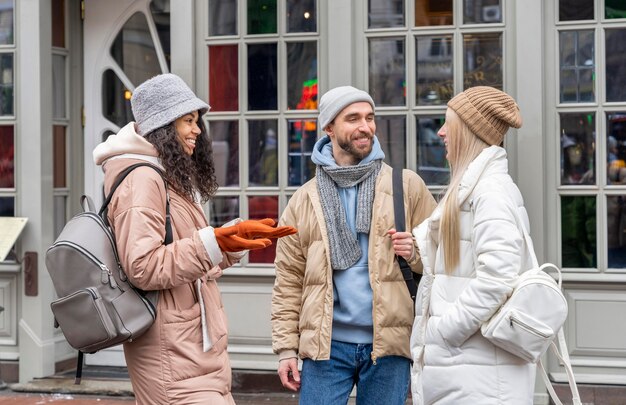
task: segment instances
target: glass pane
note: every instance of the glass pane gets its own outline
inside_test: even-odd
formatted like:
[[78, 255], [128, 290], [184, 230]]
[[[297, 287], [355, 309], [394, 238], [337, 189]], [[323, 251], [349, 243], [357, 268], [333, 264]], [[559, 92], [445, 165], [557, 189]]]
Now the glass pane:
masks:
[[287, 0], [287, 32], [317, 32], [317, 27], [316, 0]]
[[317, 120], [287, 120], [288, 140], [288, 186], [300, 186], [315, 176], [316, 165], [311, 160], [311, 156], [314, 145], [316, 141], [317, 127]]
[[276, 0], [248, 0], [247, 8], [248, 14], [247, 33], [251, 35], [258, 34], [268, 34], [277, 33], [277, 13]]
[[[15, 168], [14, 145], [14, 127], [11, 125], [2, 125], [0, 128], [0, 188], [15, 188], [15, 181], [14, 172]], [[0, 215], [1, 216], [7, 216], [5, 215]]]
[[415, 0], [415, 27], [425, 26], [448, 25], [453, 25], [453, 0]]
[[0, 0], [0, 45], [6, 45], [14, 43], [14, 0]]
[[401, 169], [406, 167], [406, 118], [403, 116], [392, 117], [394, 116], [376, 116], [376, 135], [385, 154], [384, 161], [395, 169]]
[[215, 173], [219, 186], [239, 186], [239, 125], [238, 121], [209, 121], [209, 133], [212, 140], [214, 165], [215, 165]]
[[560, 46], [560, 98], [561, 102], [591, 102], [595, 100], [594, 84], [595, 80], [594, 43], [594, 32], [591, 30], [583, 30], [581, 31], [563, 31], [559, 33]]
[[277, 46], [274, 42], [273, 44], [252, 44], [248, 45], [248, 110], [277, 110]]
[[66, 206], [67, 196], [55, 196], [53, 204], [54, 205], [53, 209], [54, 211], [53, 215], [53, 219], [54, 239], [56, 239], [59, 235], [67, 221], [66, 211]]
[[219, 227], [228, 222], [240, 216], [239, 197], [223, 196], [214, 196], [209, 202], [210, 211], [209, 220], [211, 226], [215, 227]]
[[[65, 48], [65, 0], [52, 0], [51, 3], [52, 42], [52, 47], [56, 47]], [[2, 6], [3, 1], [0, 1], [0, 9], [5, 9]]]
[[0, 115], [9, 116], [14, 115], [14, 83], [13, 60], [13, 54], [4, 53], [6, 54], [0, 54]]
[[110, 135], [115, 135], [115, 132], [108, 130], [106, 131], [104, 131], [101, 138], [103, 143], [104, 142], [105, 142]]
[[559, 0], [559, 21], [591, 20], [594, 19], [594, 0]]
[[596, 241], [596, 196], [561, 196], [561, 222], [562, 244], [562, 267], [585, 268], [597, 268]]
[[53, 54], [52, 57], [52, 80], [53, 102], [52, 111], [53, 109], [53, 119], [62, 119], [66, 118], [66, 73], [65, 64], [66, 56]]
[[620, 195], [618, 196], [607, 196], [607, 244], [608, 268], [626, 268], [626, 195]]
[[405, 98], [406, 90], [405, 53], [405, 48], [404, 39], [392, 38], [386, 38], [382, 39], [369, 39], [369, 85], [370, 93], [374, 101], [377, 106], [402, 105], [406, 104]]
[[626, 58], [626, 28], [619, 29], [606, 29], [606, 85], [607, 101], [626, 101], [626, 65], [624, 62]]
[[500, 0], [486, 0], [482, 1], [470, 0], [463, 0], [463, 20], [464, 24], [500, 23], [502, 22], [502, 8]]
[[150, 4], [150, 9], [152, 17], [156, 27], [159, 40], [163, 52], [169, 69], [171, 69], [171, 52], [170, 21], [170, 0], [153, 0]]
[[403, 27], [405, 24], [405, 11], [404, 0], [368, 0], [368, 28], [375, 28]]
[[591, 113], [560, 113], [561, 153], [561, 185], [595, 184], [595, 114]]
[[488, 34], [468, 34], [463, 36], [464, 50], [463, 58], [464, 64], [464, 89], [478, 85], [489, 86], [502, 90], [503, 86], [502, 55], [502, 33], [490, 33]]
[[221, 45], [209, 46], [209, 102], [212, 111], [238, 111], [239, 107], [238, 100], [239, 91], [238, 84], [238, 46], [236, 45]]
[[[248, 196], [249, 214], [249, 219], [256, 219], [271, 218], [278, 221], [278, 196]], [[264, 249], [252, 250], [249, 253], [249, 263], [273, 263], [275, 258], [276, 243], [276, 239], [272, 239], [272, 245]]]
[[57, 125], [53, 125], [53, 188], [66, 188], [66, 169], [67, 165], [66, 144], [66, 127]]
[[278, 166], [277, 143], [277, 120], [259, 120], [257, 121], [249, 121], [249, 186], [278, 186]]
[[131, 82], [136, 86], [148, 79], [158, 74], [162, 73], [160, 67], [152, 38], [148, 26], [147, 20], [144, 14], [137, 12], [126, 22], [113, 43], [111, 47], [111, 54], [114, 59], [122, 69]]
[[436, 132], [443, 126], [445, 119], [444, 115], [435, 117], [417, 117], [417, 172], [423, 179], [427, 185], [448, 185], [450, 171], [446, 156], [445, 145]]
[[620, 18], [626, 18], [626, 3], [622, 0], [605, 0], [605, 18], [609, 19]]
[[301, 109], [306, 110], [317, 109], [317, 42], [296, 42], [294, 43], [287, 43], [287, 73], [288, 109]]
[[15, 216], [15, 208], [14, 210], [15, 201], [14, 197], [0, 197], [0, 217], [11, 217]]
[[619, 112], [606, 114], [607, 120], [607, 184], [626, 184], [626, 110]]
[[227, 0], [209, 0], [209, 36], [237, 35], [237, 1]]
[[103, 116], [121, 128], [130, 121], [134, 121], [130, 104], [131, 92], [123, 85], [121, 81], [113, 71], [109, 69], [103, 73], [102, 92], [102, 98]]
[[444, 36], [428, 36], [416, 38], [417, 57], [416, 68], [416, 103], [419, 105], [439, 105], [447, 103], [452, 97], [454, 93], [453, 82], [453, 56], [452, 35]]

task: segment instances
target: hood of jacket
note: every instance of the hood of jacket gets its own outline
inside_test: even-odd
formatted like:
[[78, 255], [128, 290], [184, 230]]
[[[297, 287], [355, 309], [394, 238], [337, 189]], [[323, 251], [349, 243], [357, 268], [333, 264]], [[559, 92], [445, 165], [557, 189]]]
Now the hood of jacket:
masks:
[[155, 147], [143, 137], [139, 135], [136, 131], [134, 122], [130, 122], [125, 126], [115, 135], [111, 135], [103, 142], [96, 146], [93, 152], [93, 157], [95, 165], [101, 165], [108, 159], [124, 157], [129, 158], [137, 158], [150, 161], [160, 166], [157, 159], [158, 153]]

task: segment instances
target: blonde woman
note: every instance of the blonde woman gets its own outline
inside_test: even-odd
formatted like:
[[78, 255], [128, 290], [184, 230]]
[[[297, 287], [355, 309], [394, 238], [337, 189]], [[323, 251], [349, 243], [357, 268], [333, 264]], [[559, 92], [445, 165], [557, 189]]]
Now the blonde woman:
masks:
[[424, 275], [417, 298], [416, 315], [411, 338], [411, 350], [414, 363], [412, 370], [412, 392], [414, 404], [531, 404], [533, 399], [535, 366], [493, 345], [481, 335], [480, 328], [498, 309], [511, 293], [520, 272], [530, 267], [530, 258], [524, 245], [522, 226], [528, 228], [528, 219], [520, 192], [509, 175], [506, 151], [500, 146], [509, 127], [520, 128], [522, 121], [518, 106], [510, 96], [493, 87], [472, 87], [454, 97], [448, 104], [445, 123], [438, 133], [444, 142], [451, 169], [451, 180], [445, 195], [431, 216], [413, 231], [424, 266]]

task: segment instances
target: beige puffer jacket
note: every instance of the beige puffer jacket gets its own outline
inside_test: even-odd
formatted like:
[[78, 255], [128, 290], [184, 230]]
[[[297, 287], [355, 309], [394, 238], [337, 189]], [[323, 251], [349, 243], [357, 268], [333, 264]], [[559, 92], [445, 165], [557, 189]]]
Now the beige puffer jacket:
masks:
[[[273, 351], [284, 358], [296, 356], [318, 360], [329, 359], [333, 313], [333, 299], [332, 272], [326, 226], [319, 197], [316, 179], [311, 179], [292, 196], [279, 224], [297, 227], [298, 233], [278, 240], [275, 264], [276, 274], [272, 304]], [[394, 221], [391, 166], [383, 164], [376, 181], [370, 233], [368, 262], [373, 296], [373, 315], [374, 328], [372, 360], [389, 355], [398, 355], [410, 358], [409, 341], [414, 316], [413, 305], [392, 248], [391, 238], [387, 234], [388, 229], [395, 228]], [[404, 197], [407, 229], [411, 229], [430, 216], [436, 205], [435, 201], [421, 178], [413, 172], [405, 170], [403, 174]], [[409, 263], [413, 271], [421, 272], [421, 261], [417, 257]]]

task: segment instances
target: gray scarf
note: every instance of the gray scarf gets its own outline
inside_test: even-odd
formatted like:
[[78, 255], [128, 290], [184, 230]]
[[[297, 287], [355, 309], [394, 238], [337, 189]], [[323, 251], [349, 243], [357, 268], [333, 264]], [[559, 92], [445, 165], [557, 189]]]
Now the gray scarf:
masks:
[[348, 226], [344, 207], [340, 200], [337, 187], [347, 188], [359, 185], [357, 193], [357, 207], [356, 232], [369, 233], [372, 213], [372, 206], [374, 198], [375, 181], [383, 161], [379, 159], [366, 164], [351, 166], [317, 166], [316, 173], [318, 189], [329, 238], [332, 269], [344, 270], [349, 268], [361, 258], [362, 252], [356, 236]]

